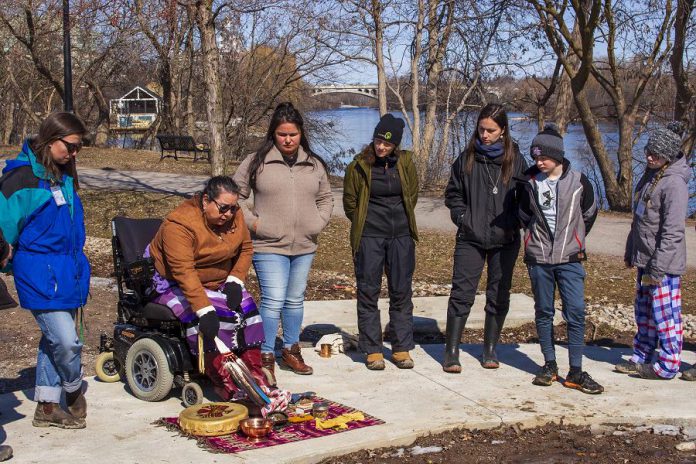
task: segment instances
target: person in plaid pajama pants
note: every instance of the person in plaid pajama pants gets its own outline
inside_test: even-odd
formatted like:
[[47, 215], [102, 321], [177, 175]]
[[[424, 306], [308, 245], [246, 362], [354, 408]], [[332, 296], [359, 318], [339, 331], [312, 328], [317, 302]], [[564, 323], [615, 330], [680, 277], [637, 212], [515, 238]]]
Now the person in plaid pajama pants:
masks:
[[[668, 127], [652, 131], [645, 149], [646, 169], [635, 190], [633, 220], [627, 240], [624, 258], [626, 267], [637, 267], [636, 295], [634, 307], [637, 329], [633, 345], [633, 356], [627, 361], [622, 361], [615, 366], [615, 371], [646, 379], [672, 379], [679, 373], [683, 338], [681, 310], [681, 277], [686, 269], [685, 220], [688, 207], [688, 184], [691, 172], [685, 156], [681, 151], [681, 135], [684, 126], [672, 122]], [[657, 360], [652, 359], [657, 351]]]
[[679, 372], [683, 335], [681, 312], [681, 280], [679, 276], [666, 275], [658, 285], [645, 285], [641, 283], [645, 274], [644, 269], [638, 269], [638, 282], [636, 287], [635, 312], [637, 331], [634, 338], [632, 362], [639, 364], [650, 363], [654, 352], [658, 348], [658, 359], [653, 365], [654, 372], [661, 378], [673, 378]]

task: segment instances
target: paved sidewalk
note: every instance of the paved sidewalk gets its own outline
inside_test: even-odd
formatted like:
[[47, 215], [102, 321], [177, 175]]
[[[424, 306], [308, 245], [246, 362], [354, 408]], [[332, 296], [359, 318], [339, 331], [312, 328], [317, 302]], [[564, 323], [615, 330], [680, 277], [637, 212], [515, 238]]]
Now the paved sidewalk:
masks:
[[[356, 300], [327, 300], [323, 301], [306, 301], [303, 326], [331, 333], [338, 329], [354, 334], [358, 334], [357, 325], [357, 317]], [[421, 297], [413, 298], [414, 308], [414, 331], [420, 333], [432, 333], [445, 332], [448, 296], [438, 296], [436, 297]], [[505, 327], [517, 327], [526, 323], [534, 321], [534, 303], [532, 298], [523, 294], [512, 294], [510, 309], [505, 323]], [[477, 295], [466, 325], [467, 328], [480, 329], [484, 327], [484, 317], [485, 295]], [[382, 327], [386, 327], [389, 320], [388, 309], [388, 299], [379, 299], [379, 305]], [[561, 312], [557, 310], [556, 323], [562, 320]]]
[[[677, 380], [666, 382], [644, 381], [611, 372], [612, 365], [628, 350], [589, 347], [584, 367], [607, 389], [603, 395], [592, 396], [564, 388], [558, 383], [550, 387], [534, 387], [530, 380], [542, 358], [537, 345], [504, 345], [499, 352], [503, 366], [496, 371], [484, 370], [478, 365], [480, 346], [462, 345], [463, 375], [448, 375], [441, 372], [442, 345], [423, 345], [414, 350], [415, 369], [402, 371], [389, 362], [384, 372], [368, 371], [357, 354], [341, 355], [326, 359], [320, 358], [310, 348], [303, 351], [304, 358], [316, 369], [313, 376], [299, 376], [283, 371], [279, 372], [279, 384], [295, 392], [313, 390], [322, 396], [351, 406], [384, 420], [386, 424], [315, 439], [231, 455], [211, 454], [197, 447], [196, 443], [150, 423], [163, 416], [176, 416], [181, 410], [179, 399], [171, 397], [159, 403], [145, 403], [131, 396], [122, 383], [104, 384], [89, 378], [87, 395], [89, 406], [88, 428], [83, 430], [33, 428], [30, 421], [36, 404], [29, 400], [33, 391], [21, 391], [0, 396], [0, 420], [7, 435], [6, 443], [14, 448], [14, 461], [24, 463], [183, 463], [315, 463], [323, 458], [359, 450], [411, 443], [416, 437], [456, 427], [485, 428], [514, 423], [531, 426], [552, 421], [568, 423], [631, 423], [696, 425], [695, 383]], [[563, 372], [567, 369], [567, 350], [558, 347], [558, 359]], [[696, 361], [695, 353], [684, 353], [689, 364]]]

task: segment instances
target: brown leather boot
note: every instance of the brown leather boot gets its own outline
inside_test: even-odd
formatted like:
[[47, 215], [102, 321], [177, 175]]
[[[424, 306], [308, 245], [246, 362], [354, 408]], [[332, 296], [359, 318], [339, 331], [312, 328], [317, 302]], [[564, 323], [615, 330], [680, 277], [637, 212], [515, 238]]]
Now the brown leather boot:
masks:
[[274, 353], [261, 353], [262, 370], [270, 386], [275, 386], [277, 384], [274, 371], [275, 365], [275, 358]]
[[82, 419], [86, 418], [87, 403], [83, 392], [81, 388], [74, 392], [68, 393], [66, 391], [66, 403], [68, 407], [68, 410], [72, 416]]
[[48, 427], [53, 426], [66, 429], [81, 429], [86, 427], [85, 419], [77, 418], [62, 409], [58, 403], [38, 402], [32, 423], [36, 427]]
[[310, 375], [314, 372], [311, 367], [304, 363], [300, 348], [298, 343], [292, 345], [289, 349], [283, 347], [282, 354], [282, 359], [283, 363], [279, 365], [283, 370], [290, 370], [295, 373], [301, 375]]

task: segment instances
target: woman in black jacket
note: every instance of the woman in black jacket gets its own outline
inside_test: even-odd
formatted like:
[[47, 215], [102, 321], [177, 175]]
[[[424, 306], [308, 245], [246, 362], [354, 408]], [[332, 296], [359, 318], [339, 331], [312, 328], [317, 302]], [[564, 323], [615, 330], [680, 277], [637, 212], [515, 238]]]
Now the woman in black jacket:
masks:
[[454, 258], [452, 287], [448, 305], [445, 355], [442, 369], [449, 373], [460, 373], [459, 346], [461, 335], [472, 306], [484, 265], [488, 264], [483, 355], [481, 361], [483, 368], [499, 368], [495, 350], [509, 306], [513, 268], [520, 248], [520, 238], [517, 211], [514, 178], [522, 175], [527, 166], [517, 145], [511, 138], [506, 113], [501, 105], [489, 104], [478, 115], [476, 130], [467, 147], [453, 164], [449, 181], [445, 191], [445, 204], [450, 210], [452, 220], [458, 227]]

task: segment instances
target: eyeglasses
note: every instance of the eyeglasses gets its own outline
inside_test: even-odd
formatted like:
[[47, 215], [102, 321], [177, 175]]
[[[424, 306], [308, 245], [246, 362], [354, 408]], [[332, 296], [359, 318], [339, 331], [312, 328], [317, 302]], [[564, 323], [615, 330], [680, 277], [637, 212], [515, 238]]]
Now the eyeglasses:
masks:
[[82, 143], [74, 143], [68, 142], [62, 138], [58, 139], [64, 143], [65, 147], [69, 154], [77, 153], [81, 150], [82, 146]]
[[216, 199], [211, 199], [211, 201], [215, 203], [220, 214], [225, 214], [229, 212], [236, 213], [239, 208], [239, 204], [228, 205], [230, 204], [224, 204], [222, 205], [215, 200]]

